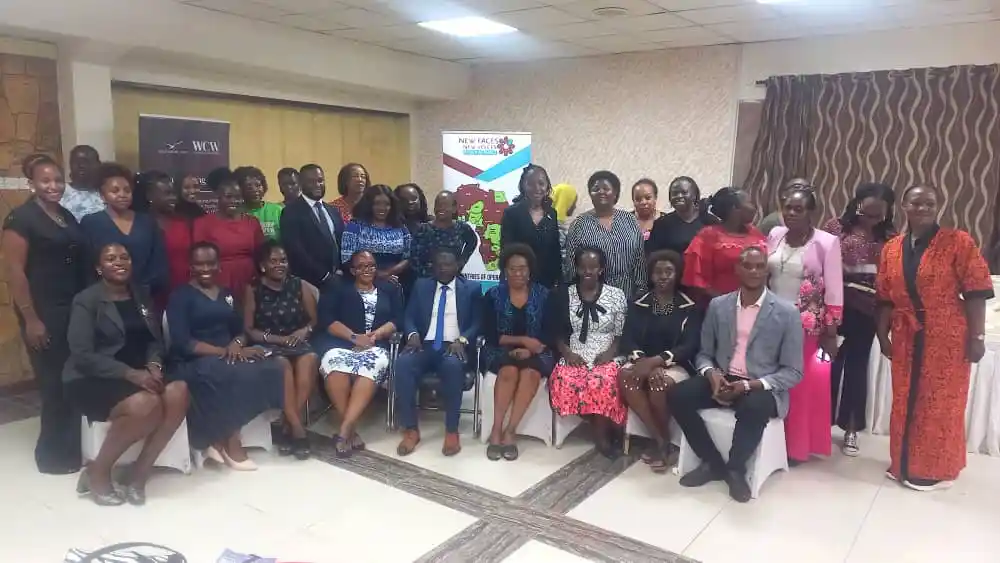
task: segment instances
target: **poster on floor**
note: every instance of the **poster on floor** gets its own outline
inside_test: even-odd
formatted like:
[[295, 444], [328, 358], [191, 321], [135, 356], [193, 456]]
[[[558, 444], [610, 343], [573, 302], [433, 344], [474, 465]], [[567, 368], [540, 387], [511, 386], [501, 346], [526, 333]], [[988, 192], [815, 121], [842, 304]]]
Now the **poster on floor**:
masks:
[[503, 212], [519, 194], [518, 185], [523, 168], [531, 162], [531, 133], [518, 132], [446, 131], [443, 135], [443, 167], [444, 189], [456, 193], [460, 218], [474, 227], [480, 241], [478, 251], [473, 254], [463, 271], [469, 279], [479, 281], [486, 287], [496, 284], [499, 280], [500, 229]]
[[201, 188], [198, 198], [201, 205], [210, 213], [215, 211], [217, 200], [207, 187], [205, 177], [215, 168], [229, 166], [230, 122], [197, 118], [142, 114], [139, 117], [138, 137], [139, 141], [139, 170], [157, 170], [165, 172], [178, 181], [188, 174], [196, 177]]

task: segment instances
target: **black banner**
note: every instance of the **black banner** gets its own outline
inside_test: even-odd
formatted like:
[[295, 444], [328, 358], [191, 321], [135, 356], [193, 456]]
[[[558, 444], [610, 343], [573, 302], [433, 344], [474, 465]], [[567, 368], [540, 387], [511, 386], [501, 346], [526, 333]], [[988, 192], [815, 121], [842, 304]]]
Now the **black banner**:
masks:
[[217, 200], [206, 187], [205, 176], [215, 168], [229, 166], [229, 140], [230, 126], [228, 122], [191, 118], [153, 115], [139, 115], [139, 170], [159, 170], [169, 174], [178, 181], [187, 174], [197, 177], [201, 188], [199, 202], [209, 214], [215, 211]]

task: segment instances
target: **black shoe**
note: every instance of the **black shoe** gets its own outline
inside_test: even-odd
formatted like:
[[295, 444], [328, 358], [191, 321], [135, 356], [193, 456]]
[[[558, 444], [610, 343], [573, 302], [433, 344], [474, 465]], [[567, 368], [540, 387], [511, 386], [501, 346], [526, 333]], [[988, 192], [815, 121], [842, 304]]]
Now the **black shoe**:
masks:
[[679, 484], [684, 487], [700, 487], [708, 483], [715, 481], [724, 480], [725, 476], [724, 472], [713, 469], [709, 464], [703, 462], [695, 469], [680, 478]]
[[733, 500], [741, 503], [745, 503], [751, 500], [752, 496], [751, 490], [744, 474], [731, 470], [726, 473], [725, 480], [728, 486], [730, 495]]
[[307, 436], [300, 438], [292, 438], [290, 448], [293, 455], [299, 460], [308, 460], [311, 456], [311, 449], [309, 440]]
[[275, 421], [271, 423], [272, 444], [276, 446], [280, 456], [287, 456], [293, 453], [292, 439], [282, 421]]

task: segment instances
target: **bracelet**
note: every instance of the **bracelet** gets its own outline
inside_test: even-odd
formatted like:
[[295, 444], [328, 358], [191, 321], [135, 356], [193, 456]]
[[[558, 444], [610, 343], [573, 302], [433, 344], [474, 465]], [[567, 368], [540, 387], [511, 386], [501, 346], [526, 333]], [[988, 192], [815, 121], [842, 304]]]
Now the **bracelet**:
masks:
[[742, 380], [744, 391], [746, 394], [750, 393], [751, 389], [749, 381], [744, 379], [745, 380]]
[[241, 337], [237, 337], [233, 339], [233, 342], [237, 344], [242, 347], [243, 345], [244, 347], [244, 343]]
[[161, 371], [163, 370], [163, 366], [161, 363], [154, 361], [147, 363], [147, 368], [152, 368], [154, 367]]
[[270, 331], [271, 330], [264, 330], [262, 339], [264, 343], [269, 343]]

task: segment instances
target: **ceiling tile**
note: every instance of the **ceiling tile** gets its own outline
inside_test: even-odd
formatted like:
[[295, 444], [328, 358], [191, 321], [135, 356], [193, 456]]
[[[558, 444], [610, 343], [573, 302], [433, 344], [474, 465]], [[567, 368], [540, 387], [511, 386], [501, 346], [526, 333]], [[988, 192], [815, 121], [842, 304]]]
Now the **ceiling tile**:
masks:
[[662, 8], [646, 0], [576, 0], [576, 1], [559, 5], [558, 9], [574, 15], [584, 19], [600, 19], [600, 16], [596, 16], [593, 11], [600, 8], [615, 7], [626, 9], [631, 17], [647, 15], [663, 11]]
[[598, 22], [588, 21], [584, 22], [546, 28], [532, 33], [535, 35], [547, 39], [559, 40], [608, 35], [613, 35], [619, 32], [614, 29], [609, 27], [606, 22]]
[[340, 0], [254, 0], [258, 3], [268, 5], [282, 10], [288, 13], [301, 14], [322, 14], [344, 9], [349, 6]]
[[295, 14], [268, 21], [281, 25], [309, 31], [322, 32], [342, 30], [348, 29], [348, 26], [338, 22], [333, 21], [324, 16]]
[[413, 39], [424, 37], [438, 36], [435, 32], [421, 28], [413, 24], [381, 27], [376, 29], [348, 29], [331, 32], [331, 35], [362, 42], [370, 42], [379, 44], [383, 44], [395, 41]]
[[765, 20], [778, 17], [778, 13], [768, 6], [754, 4], [741, 6], [720, 7], [680, 12], [677, 14], [685, 19], [698, 24], [715, 24], [720, 23]]
[[440, 20], [481, 15], [476, 11], [457, 2], [434, 0], [388, 0], [390, 1], [375, 2], [369, 1], [369, 6], [365, 9], [381, 13], [391, 14], [405, 20], [414, 22]]
[[669, 11], [677, 11], [699, 9], [721, 6], [733, 6], [745, 4], [754, 4], [757, 0], [649, 0], [653, 3]]
[[251, 0], [193, 0], [189, 2], [185, 2], [187, 5], [254, 19], [271, 20], [278, 18], [293, 12]]
[[356, 28], [360, 29], [381, 27], [393, 25], [399, 25], [405, 23], [405, 20], [399, 17], [380, 12], [376, 12], [360, 8], [348, 8], [330, 15], [330, 18], [350, 28]]
[[460, 0], [460, 3], [483, 15], [521, 10], [542, 7], [553, 2], [541, 0]]
[[495, 15], [492, 19], [519, 29], [535, 29], [581, 22], [583, 19], [551, 7], [531, 9], [503, 13]]
[[607, 26], [614, 29], [627, 32], [648, 31], [665, 29], [679, 27], [687, 27], [693, 24], [685, 19], [669, 13], [659, 13], [655, 14], [636, 17], [623, 17], [609, 18], [605, 21]]
[[705, 26], [712, 31], [730, 37], [739, 42], [746, 42], [769, 41], [809, 36], [811, 32], [809, 28], [796, 27], [780, 20], [765, 20], [757, 22], [732, 22]]
[[701, 27], [690, 27], [686, 28], [680, 28], [668, 29], [644, 32], [636, 35], [636, 39], [655, 43], [660, 43], [690, 45], [705, 45], [729, 43], [734, 41], [730, 38], [722, 35], [714, 31]]

